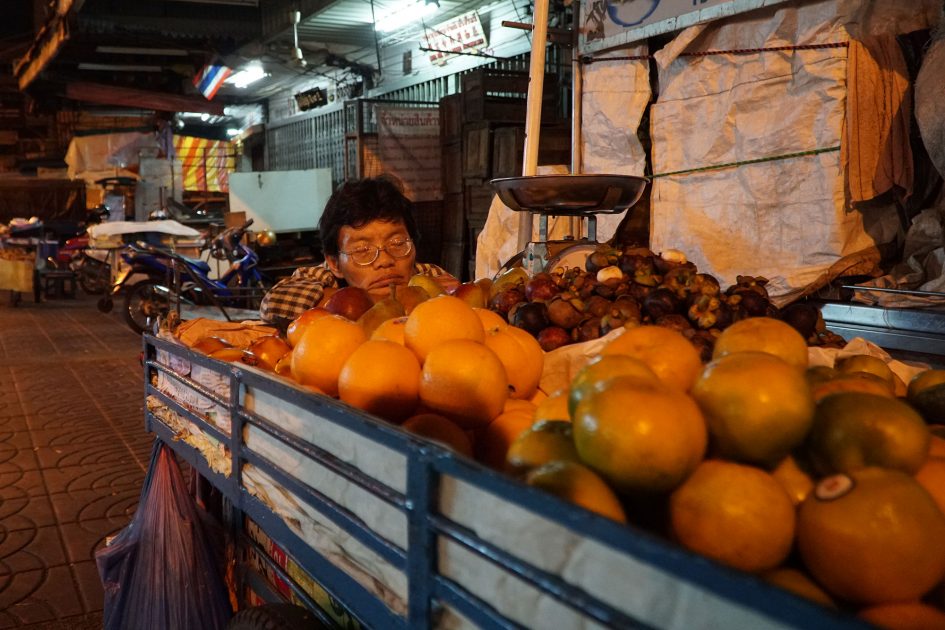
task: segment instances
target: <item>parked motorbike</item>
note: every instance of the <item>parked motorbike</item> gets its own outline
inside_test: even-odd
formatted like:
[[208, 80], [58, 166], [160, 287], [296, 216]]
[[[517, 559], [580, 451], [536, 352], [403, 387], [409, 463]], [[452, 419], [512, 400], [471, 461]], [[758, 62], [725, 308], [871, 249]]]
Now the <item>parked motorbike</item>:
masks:
[[[130, 327], [139, 333], [152, 329], [158, 318], [166, 316], [172, 307], [182, 304], [219, 307], [227, 319], [226, 307], [237, 308], [257, 308], [269, 284], [258, 268], [258, 257], [254, 251], [242, 243], [242, 237], [254, 221], [250, 220], [241, 226], [226, 229], [211, 241], [210, 252], [213, 258], [230, 261], [230, 266], [219, 279], [210, 278], [210, 265], [206, 261], [185, 256], [165, 247], [139, 242], [128, 246], [121, 255], [124, 264], [106, 298], [111, 301], [119, 292], [124, 291], [123, 317]], [[147, 278], [128, 285], [131, 279], [143, 275]]]
[[108, 215], [108, 209], [103, 206], [98, 206], [87, 213], [85, 224], [85, 230], [80, 234], [66, 240], [63, 246], [59, 248], [56, 258], [56, 266], [60, 268], [68, 268], [75, 272], [77, 281], [84, 292], [91, 295], [99, 295], [105, 293], [109, 285], [110, 273], [107, 250], [89, 248], [88, 226], [101, 223]]

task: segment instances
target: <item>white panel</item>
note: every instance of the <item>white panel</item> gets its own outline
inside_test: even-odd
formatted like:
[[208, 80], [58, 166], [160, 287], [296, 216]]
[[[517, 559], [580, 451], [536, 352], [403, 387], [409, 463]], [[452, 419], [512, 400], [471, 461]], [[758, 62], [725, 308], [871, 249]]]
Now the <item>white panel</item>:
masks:
[[277, 515], [307, 544], [356, 581], [396, 613], [402, 615], [406, 614], [408, 585], [407, 576], [368, 548], [349, 533], [290, 492], [261, 470], [247, 463], [242, 470], [243, 486], [252, 494], [257, 497]]
[[255, 220], [252, 230], [272, 230], [276, 232], [283, 232], [315, 229], [332, 190], [331, 169], [309, 169], [311, 170], [231, 173], [229, 177], [229, 203], [231, 212], [245, 212], [247, 217]]
[[405, 455], [322, 418], [316, 413], [284, 401], [269, 393], [249, 387], [246, 392], [244, 405], [246, 409], [268, 420], [283, 430], [324, 450], [359, 469], [372, 478], [380, 481], [398, 492], [406, 493], [406, 474], [407, 461]]
[[406, 514], [347, 479], [278, 440], [257, 427], [248, 424], [244, 433], [244, 442], [247, 448], [273, 462], [292, 477], [350, 511], [375, 532], [403, 549], [407, 548], [407, 521]]

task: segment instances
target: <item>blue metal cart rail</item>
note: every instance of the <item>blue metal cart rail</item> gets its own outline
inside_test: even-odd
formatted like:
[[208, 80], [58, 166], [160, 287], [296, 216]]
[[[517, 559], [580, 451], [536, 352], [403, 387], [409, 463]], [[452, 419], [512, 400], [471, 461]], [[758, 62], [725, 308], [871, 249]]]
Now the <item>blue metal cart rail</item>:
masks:
[[[308, 591], [244, 532], [247, 516], [315, 582], [345, 607], [362, 626], [376, 628], [467, 627], [500, 628], [540, 627], [815, 628], [867, 628], [862, 622], [803, 600], [748, 575], [733, 571], [642, 532], [599, 516], [492, 471], [346, 405], [250, 368], [220, 362], [172, 342], [144, 335], [146, 426], [219, 489], [230, 505], [234, 538], [283, 584], [296, 599], [325, 618]], [[265, 600], [283, 600], [256, 568], [244, 563], [238, 572], [240, 597], [246, 584]], [[180, 401], [178, 391], [227, 415], [212, 417]], [[215, 389], [188, 374], [189, 368], [216, 376]], [[225, 466], [208, 461], [206, 449], [223, 450]], [[204, 435], [195, 447], [184, 439], [187, 433]], [[187, 427], [166, 422], [169, 412]]]

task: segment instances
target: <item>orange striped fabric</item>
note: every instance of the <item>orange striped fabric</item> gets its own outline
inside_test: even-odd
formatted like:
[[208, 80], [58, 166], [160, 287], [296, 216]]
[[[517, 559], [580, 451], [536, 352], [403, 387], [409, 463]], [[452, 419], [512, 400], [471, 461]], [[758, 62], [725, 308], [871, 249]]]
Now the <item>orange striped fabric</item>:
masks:
[[235, 168], [235, 147], [232, 142], [186, 136], [174, 135], [174, 146], [177, 157], [182, 162], [183, 182], [183, 189], [194, 191], [228, 192], [228, 176]]

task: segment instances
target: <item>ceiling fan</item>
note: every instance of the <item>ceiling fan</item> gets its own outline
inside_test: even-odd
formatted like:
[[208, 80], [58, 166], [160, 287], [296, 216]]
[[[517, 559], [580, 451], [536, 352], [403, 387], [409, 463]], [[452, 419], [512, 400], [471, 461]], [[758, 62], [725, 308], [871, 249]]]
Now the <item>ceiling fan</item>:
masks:
[[301, 12], [297, 10], [291, 11], [291, 17], [293, 32], [293, 41], [292, 60], [294, 64], [304, 69], [308, 65], [306, 60], [305, 60], [303, 51], [299, 45], [298, 26], [301, 20]]

